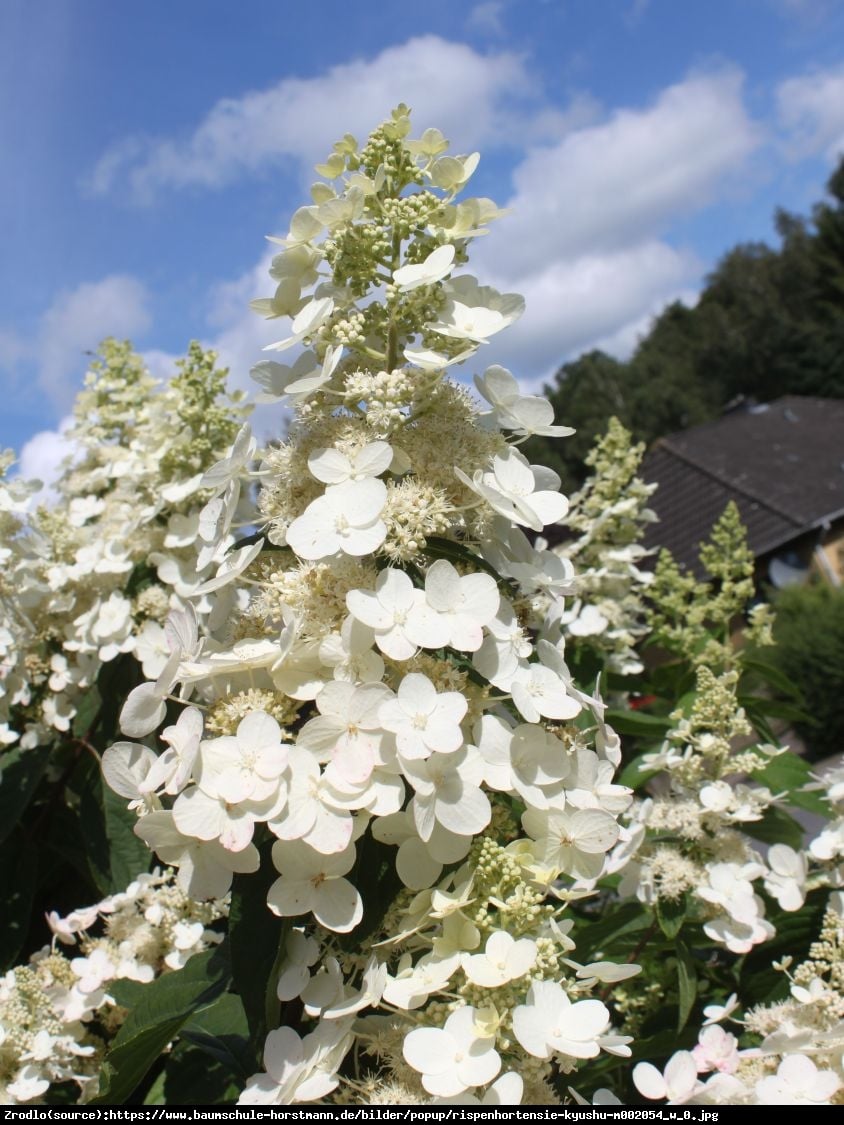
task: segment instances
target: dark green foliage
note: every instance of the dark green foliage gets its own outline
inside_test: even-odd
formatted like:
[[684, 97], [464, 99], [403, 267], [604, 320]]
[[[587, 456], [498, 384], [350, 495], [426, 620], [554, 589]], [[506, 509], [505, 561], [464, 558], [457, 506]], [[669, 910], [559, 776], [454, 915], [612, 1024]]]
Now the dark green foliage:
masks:
[[[155, 1104], [177, 1105], [220, 1104], [234, 1104], [255, 1066], [247, 1041], [248, 1029], [242, 1003], [233, 993], [224, 993], [212, 1004], [197, 1011], [183, 1027], [173, 1051], [166, 1055], [160, 1083], [160, 1098], [155, 1098]], [[148, 1095], [144, 1104], [153, 1104]]]
[[0, 843], [16, 827], [31, 801], [46, 767], [49, 754], [46, 748], [36, 748], [29, 750], [15, 749], [3, 754], [2, 785], [0, 787]]
[[656, 903], [655, 914], [660, 928], [667, 938], [672, 939], [678, 935], [687, 917], [688, 911], [688, 899], [686, 895], [678, 900], [658, 899]]
[[832, 815], [829, 803], [822, 794], [813, 790], [805, 791], [805, 787], [811, 783], [811, 768], [805, 760], [789, 750], [772, 758], [770, 763], [765, 769], [754, 772], [753, 776], [754, 780], [766, 786], [773, 792], [789, 792], [791, 805], [814, 813], [829, 819]]
[[133, 1002], [129, 1014], [112, 1043], [103, 1065], [99, 1096], [90, 1103], [111, 1105], [124, 1103], [139, 1085], [165, 1048], [196, 1012], [211, 1005], [223, 993], [229, 980], [230, 969], [223, 947], [193, 957], [180, 972], [164, 974], [148, 984], [132, 989]]
[[549, 393], [559, 422], [576, 427], [576, 436], [563, 440], [535, 438], [524, 448], [532, 460], [552, 466], [562, 477], [564, 492], [583, 482], [583, 459], [609, 414], [615, 414], [637, 439], [650, 443], [659, 436], [718, 417], [726, 405], [741, 396], [767, 402], [786, 394], [844, 398], [844, 160], [828, 182], [828, 198], [815, 206], [809, 220], [781, 211], [775, 216], [780, 245], [774, 248], [760, 242], [738, 245], [724, 256], [708, 279], [697, 305], [691, 309], [678, 302], [667, 307], [654, 322], [629, 361], [620, 362], [600, 351], [592, 351], [562, 365]]
[[677, 958], [678, 988], [678, 1032], [682, 1030], [689, 1018], [696, 1002], [698, 984], [696, 962], [691, 950], [682, 941], [678, 940], [675, 947]]
[[776, 620], [774, 628], [775, 645], [768, 658], [799, 691], [805, 712], [815, 721], [794, 724], [813, 758], [821, 758], [840, 752], [844, 743], [844, 590], [821, 585], [783, 589], [775, 599]]
[[773, 963], [787, 956], [793, 957], [795, 964], [800, 964], [808, 956], [810, 946], [818, 937], [828, 899], [826, 888], [809, 894], [800, 911], [785, 912], [768, 898], [766, 902], [766, 916], [775, 927], [776, 933], [774, 938], [757, 946], [741, 962], [741, 995], [749, 1009], [753, 1004], [769, 1004], [788, 997], [789, 981], [784, 973], [775, 969]]
[[261, 863], [259, 872], [249, 875], [236, 875], [233, 882], [229, 923], [229, 929], [234, 986], [240, 997], [248, 1025], [255, 1061], [259, 1059], [265, 1036], [280, 1022], [280, 1005], [276, 995], [279, 961], [289, 927], [284, 921], [272, 915], [267, 908], [267, 892], [278, 876], [271, 859], [272, 839], [267, 838], [260, 847]]
[[0, 784], [0, 955], [0, 969], [25, 961], [51, 937], [43, 916], [47, 911], [65, 913], [125, 888], [139, 873], [149, 870], [153, 856], [132, 830], [137, 819], [125, 801], [103, 783], [98, 759], [104, 749], [119, 738], [118, 714], [127, 693], [143, 678], [139, 664], [128, 654], [102, 667], [96, 684], [82, 697], [70, 732], [53, 734], [51, 744], [27, 749], [13, 748], [3, 751]]
[[90, 761], [86, 786], [83, 792], [80, 811], [86, 826], [86, 840], [87, 858], [94, 881], [103, 895], [124, 890], [140, 873], [148, 871], [151, 865], [152, 856], [147, 846], [133, 831], [137, 819], [133, 811], [128, 809], [126, 799], [113, 792], [105, 782], [95, 762]]
[[26, 939], [33, 899], [36, 887], [38, 859], [37, 853], [19, 828], [4, 843], [0, 871], [0, 916], [3, 920], [0, 930], [0, 973], [15, 966]]

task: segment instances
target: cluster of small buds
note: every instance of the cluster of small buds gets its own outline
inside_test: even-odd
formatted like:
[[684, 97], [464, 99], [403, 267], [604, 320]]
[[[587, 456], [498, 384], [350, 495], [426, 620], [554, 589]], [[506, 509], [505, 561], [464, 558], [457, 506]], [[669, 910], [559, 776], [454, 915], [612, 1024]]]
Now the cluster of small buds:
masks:
[[646, 526], [657, 517], [646, 505], [656, 486], [647, 484], [637, 475], [645, 450], [644, 443], [634, 444], [630, 433], [613, 417], [605, 434], [600, 437], [585, 460], [592, 472], [580, 490], [572, 496], [567, 526], [575, 538], [554, 548], [561, 557], [571, 561], [578, 571], [574, 603], [567, 613], [568, 632], [606, 658], [608, 669], [627, 675], [642, 671], [643, 665], [633, 646], [650, 631], [646, 618], [645, 595], [653, 577], [642, 565], [648, 554], [641, 542]]
[[371, 175], [375, 176], [380, 168], [384, 168], [384, 174], [405, 186], [409, 184], [423, 184], [422, 174], [415, 161], [412, 153], [402, 142], [410, 130], [409, 112], [405, 106], [399, 106], [393, 112], [392, 119], [373, 130], [359, 155], [359, 165]]
[[[701, 546], [700, 560], [709, 580], [698, 580], [693, 574], [682, 571], [668, 551], [660, 553], [648, 593], [649, 606], [648, 623], [655, 641], [688, 658], [694, 664], [719, 672], [733, 667], [736, 662], [736, 649], [731, 640], [730, 625], [737, 616], [744, 613], [754, 595], [754, 558], [736, 505], [731, 501], [714, 527], [709, 541]], [[759, 620], [763, 622], [770, 620], [766, 612]], [[767, 640], [763, 629], [759, 639]]]
[[320, 334], [323, 339], [331, 340], [340, 345], [355, 345], [363, 342], [366, 336], [366, 317], [363, 312], [353, 311], [346, 318], [334, 320], [330, 325], [323, 326], [320, 330]]

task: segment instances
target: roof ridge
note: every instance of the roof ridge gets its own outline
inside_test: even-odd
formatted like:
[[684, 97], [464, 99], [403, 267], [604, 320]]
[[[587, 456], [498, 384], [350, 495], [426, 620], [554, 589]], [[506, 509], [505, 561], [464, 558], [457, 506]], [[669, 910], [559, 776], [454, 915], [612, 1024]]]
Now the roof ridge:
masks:
[[788, 402], [807, 403], [815, 403], [844, 408], [844, 398], [825, 396], [793, 394], [787, 393], [768, 401], [752, 403], [749, 409], [739, 408], [724, 411], [716, 417], [703, 420], [681, 429], [672, 431], [668, 434], [661, 436], [658, 441], [684, 436], [750, 415], [764, 413], [779, 406], [785, 406]]
[[669, 436], [660, 437], [655, 444], [655, 448], [662, 448], [688, 465], [730, 490], [735, 492], [751, 502], [761, 505], [790, 523], [798, 529], [802, 526], [789, 511], [780, 507], [710, 468], [701, 464], [669, 443]]

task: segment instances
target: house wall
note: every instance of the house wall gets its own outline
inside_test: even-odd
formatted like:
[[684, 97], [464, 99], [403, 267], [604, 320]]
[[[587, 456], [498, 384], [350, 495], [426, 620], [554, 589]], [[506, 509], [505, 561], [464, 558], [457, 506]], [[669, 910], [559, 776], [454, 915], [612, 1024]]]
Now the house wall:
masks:
[[[839, 585], [844, 584], [844, 518], [834, 524], [819, 543], [812, 567], [813, 571], [817, 572], [824, 581]], [[822, 557], [818, 558], [819, 553]]]

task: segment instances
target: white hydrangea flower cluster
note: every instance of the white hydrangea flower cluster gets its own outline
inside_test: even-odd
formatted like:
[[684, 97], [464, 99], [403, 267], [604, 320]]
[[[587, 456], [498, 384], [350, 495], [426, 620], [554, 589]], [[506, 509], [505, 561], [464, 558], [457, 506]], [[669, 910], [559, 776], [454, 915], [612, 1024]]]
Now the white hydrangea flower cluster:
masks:
[[[102, 666], [129, 652], [135, 655], [147, 677], [158, 678], [166, 669], [172, 648], [163, 623], [169, 612], [189, 604], [202, 621], [211, 607], [195, 597], [205, 579], [216, 570], [233, 540], [220, 536], [219, 515], [208, 501], [215, 482], [203, 474], [229, 446], [246, 412], [239, 394], [225, 395], [225, 372], [215, 369], [215, 355], [194, 343], [173, 380], [161, 390], [127, 343], [106, 340], [75, 406], [75, 423], [66, 436], [74, 451], [56, 485], [60, 503], [31, 511], [35, 485], [3, 481], [0, 490], [0, 517], [3, 521], [3, 572], [0, 578], [0, 743], [28, 749], [69, 733], [82, 698], [91, 690]], [[248, 524], [252, 512], [245, 497], [235, 517]], [[234, 518], [240, 493], [228, 497], [228, 519]], [[219, 598], [215, 607], [218, 615], [228, 612]]]
[[[645, 904], [676, 904], [689, 897], [703, 915], [703, 931], [712, 940], [737, 956], [774, 937], [776, 928], [765, 916], [763, 890], [785, 912], [801, 910], [810, 890], [841, 885], [844, 850], [844, 820], [839, 816], [827, 822], [800, 849], [779, 841], [762, 850], [752, 828], [783, 798], [747, 775], [763, 769], [786, 750], [770, 744], [753, 744], [748, 738], [752, 728], [737, 700], [739, 673], [735, 668], [717, 675], [705, 666], [696, 669], [696, 690], [689, 714], [679, 711], [673, 715], [675, 723], [660, 751], [642, 756], [641, 770], [660, 772], [654, 795], [633, 803], [625, 839], [614, 851], [611, 865], [622, 872], [620, 895], [634, 895]], [[844, 805], [841, 769], [831, 769], [806, 788], [821, 791], [833, 812]]]
[[554, 548], [557, 553], [577, 568], [576, 598], [564, 617], [567, 632], [605, 657], [607, 670], [626, 675], [638, 674], [644, 666], [634, 646], [648, 633], [644, 597], [654, 575], [641, 567], [649, 552], [640, 544], [646, 525], [657, 518], [647, 504], [657, 485], [644, 482], [637, 474], [645, 451], [644, 443], [633, 443], [630, 432], [613, 416], [604, 435], [600, 436], [585, 460], [592, 472], [580, 490], [572, 496], [566, 526], [577, 538]]
[[11, 450], [0, 452], [0, 747], [12, 745], [18, 740], [19, 734], [10, 724], [10, 708], [26, 698], [28, 687], [26, 677], [19, 672], [27, 653], [26, 640], [29, 628], [28, 614], [14, 585], [6, 576], [16, 572], [26, 559], [30, 558], [29, 546], [25, 541], [26, 517], [32, 502], [32, 497], [41, 487], [41, 483], [8, 478], [8, 474], [16, 460]]
[[758, 823], [779, 798], [768, 787], [746, 779], [749, 772], [763, 768], [782, 751], [770, 744], [747, 744], [752, 728], [737, 700], [738, 671], [732, 669], [717, 675], [707, 667], [698, 667], [696, 692], [688, 714], [679, 709], [672, 717], [675, 722], [660, 751], [642, 756], [641, 769], [659, 771], [662, 783], [653, 795], [635, 803], [628, 828], [632, 840], [616, 849], [614, 859], [624, 871], [620, 891], [651, 905], [661, 902], [677, 903], [689, 895], [705, 916], [703, 928], [708, 937], [734, 954], [742, 954], [774, 936], [775, 928], [766, 918], [761, 886], [786, 911], [800, 910], [809, 887], [824, 881], [819, 871], [810, 876], [806, 854], [780, 842], [769, 847], [766, 857], [744, 827]]
[[[623, 872], [619, 892], [657, 909], [677, 910], [701, 922], [706, 936], [732, 954], [742, 955], [775, 936], [775, 927], [767, 917], [763, 890], [785, 913], [801, 910], [810, 889], [838, 885], [837, 822], [827, 823], [816, 840], [801, 848], [779, 841], [763, 850], [756, 835], [759, 824], [791, 799], [787, 791], [776, 792], [756, 777], [777, 768], [777, 758], [788, 750], [758, 739], [740, 698], [746, 655], [731, 636], [731, 623], [751, 595], [753, 562], [736, 509], [728, 507], [700, 556], [717, 587], [682, 574], [666, 552], [660, 558], [652, 586], [654, 638], [682, 656], [694, 667], [695, 687], [670, 717], [672, 724], [659, 751], [642, 754], [635, 764], [640, 777], [648, 778], [648, 796], [635, 802], [627, 815], [625, 837], [612, 854], [612, 869]], [[760, 604], [751, 617], [746, 639], [770, 644], [769, 611]], [[835, 793], [834, 781], [829, 780], [829, 794]]]
[[[788, 999], [748, 1010], [742, 1018], [735, 1014], [741, 1006], [734, 995], [725, 1005], [706, 1009], [707, 1019], [694, 1050], [674, 1052], [662, 1073], [650, 1063], [638, 1063], [632, 1074], [637, 1089], [646, 1099], [665, 1099], [672, 1105], [828, 1105], [844, 1103], [844, 915], [841, 891], [832, 893], [819, 938], [811, 947], [808, 958], [791, 974], [787, 961], [777, 966], [787, 973], [790, 985]], [[756, 1046], [740, 1047], [742, 1030], [757, 1038]], [[740, 1026], [736, 1035], [726, 1031], [719, 1024], [726, 1019]]]
[[[492, 409], [482, 414], [466, 390], [446, 376], [522, 312], [521, 297], [497, 292], [463, 272], [469, 244], [501, 213], [489, 199], [455, 200], [479, 157], [446, 155], [447, 141], [433, 128], [414, 141], [403, 105], [360, 146], [349, 135], [335, 146], [307, 205], [296, 212], [271, 268], [276, 293], [252, 303], [263, 316], [292, 318], [292, 329], [268, 351], [305, 347], [293, 365], [267, 359], [254, 370], [263, 401], [284, 400], [297, 414], [286, 441], [263, 452], [260, 535], [231, 553], [192, 595], [209, 598], [211, 630], [204, 639], [171, 617], [181, 657], [165, 679], [136, 688], [123, 710], [123, 731], [135, 739], [153, 735], [177, 684], [187, 706], [161, 734], [162, 754], [141, 743], [119, 743], [105, 753], [105, 776], [140, 815], [136, 831], [164, 861], [179, 868], [179, 883], [192, 897], [223, 895], [235, 873], [255, 872], [268, 843], [277, 875], [267, 899], [273, 914], [300, 921], [281, 960], [277, 994], [284, 1004], [302, 998], [304, 1021], [269, 1032], [264, 1072], [249, 1081], [242, 1102], [285, 1104], [331, 1097], [373, 1103], [394, 1096], [475, 1103], [557, 1100], [546, 1079], [604, 1051], [629, 1055], [626, 1039], [613, 1034], [606, 1004], [591, 995], [637, 967], [574, 963], [566, 924], [545, 901], [590, 893], [619, 837], [618, 816], [629, 805], [630, 792], [611, 781], [621, 753], [599, 697], [574, 685], [565, 659], [565, 599], [572, 587], [573, 567], [527, 538], [567, 515], [556, 473], [528, 462], [515, 445], [530, 433], [562, 434], [545, 399], [521, 395], [510, 373], [489, 367], [477, 385]], [[208, 475], [221, 497], [253, 452], [245, 435]], [[338, 1072], [353, 1044], [373, 1069], [357, 1091]], [[389, 879], [372, 859], [386, 854], [405, 890], [389, 914], [380, 883]], [[365, 935], [380, 929], [380, 944], [353, 937], [361, 922]]]
[[840, 871], [844, 862], [844, 766], [838, 764], [827, 767], [819, 773], [813, 774], [815, 780], [806, 787], [810, 790], [821, 790], [832, 808], [835, 815], [808, 845], [808, 855], [814, 861], [829, 865], [837, 865]]
[[[675, 723], [659, 752], [644, 755], [641, 769], [662, 772], [665, 783], [657, 794], [637, 803], [631, 813], [631, 832], [638, 845], [617, 857], [624, 870], [621, 894], [635, 894], [642, 902], [653, 904], [659, 901], [678, 902], [690, 894], [712, 914], [704, 927], [708, 936], [734, 953], [747, 953], [752, 946], [773, 936], [773, 927], [764, 918], [764, 904], [752, 884], [766, 874], [767, 868], [755, 842], [742, 831], [742, 825], [759, 821], [776, 798], [765, 786], [735, 783], [743, 768], [734, 751], [737, 740], [749, 736], [752, 728], [736, 699], [738, 675], [734, 670], [717, 675], [707, 667], [697, 668], [697, 689], [688, 715], [679, 709], [672, 717]], [[745, 767], [763, 763], [778, 752], [775, 747], [767, 746], [744, 752]], [[792, 909], [802, 906], [802, 893]]]
[[[78, 1102], [97, 1094], [99, 1070], [108, 1045], [127, 1014], [109, 994], [109, 983], [122, 978], [147, 983], [163, 972], [181, 969], [191, 957], [222, 941], [222, 934], [209, 927], [229, 913], [226, 901], [195, 902], [174, 884], [172, 873], [157, 871], [141, 875], [124, 890], [61, 918], [55, 911], [46, 918], [54, 936], [53, 944], [36, 953], [27, 964], [8, 971], [0, 981], [0, 1103], [10, 1105], [39, 1102], [52, 1085], [74, 1081], [79, 1088]], [[65, 954], [56, 944], [78, 947], [75, 957]]]

